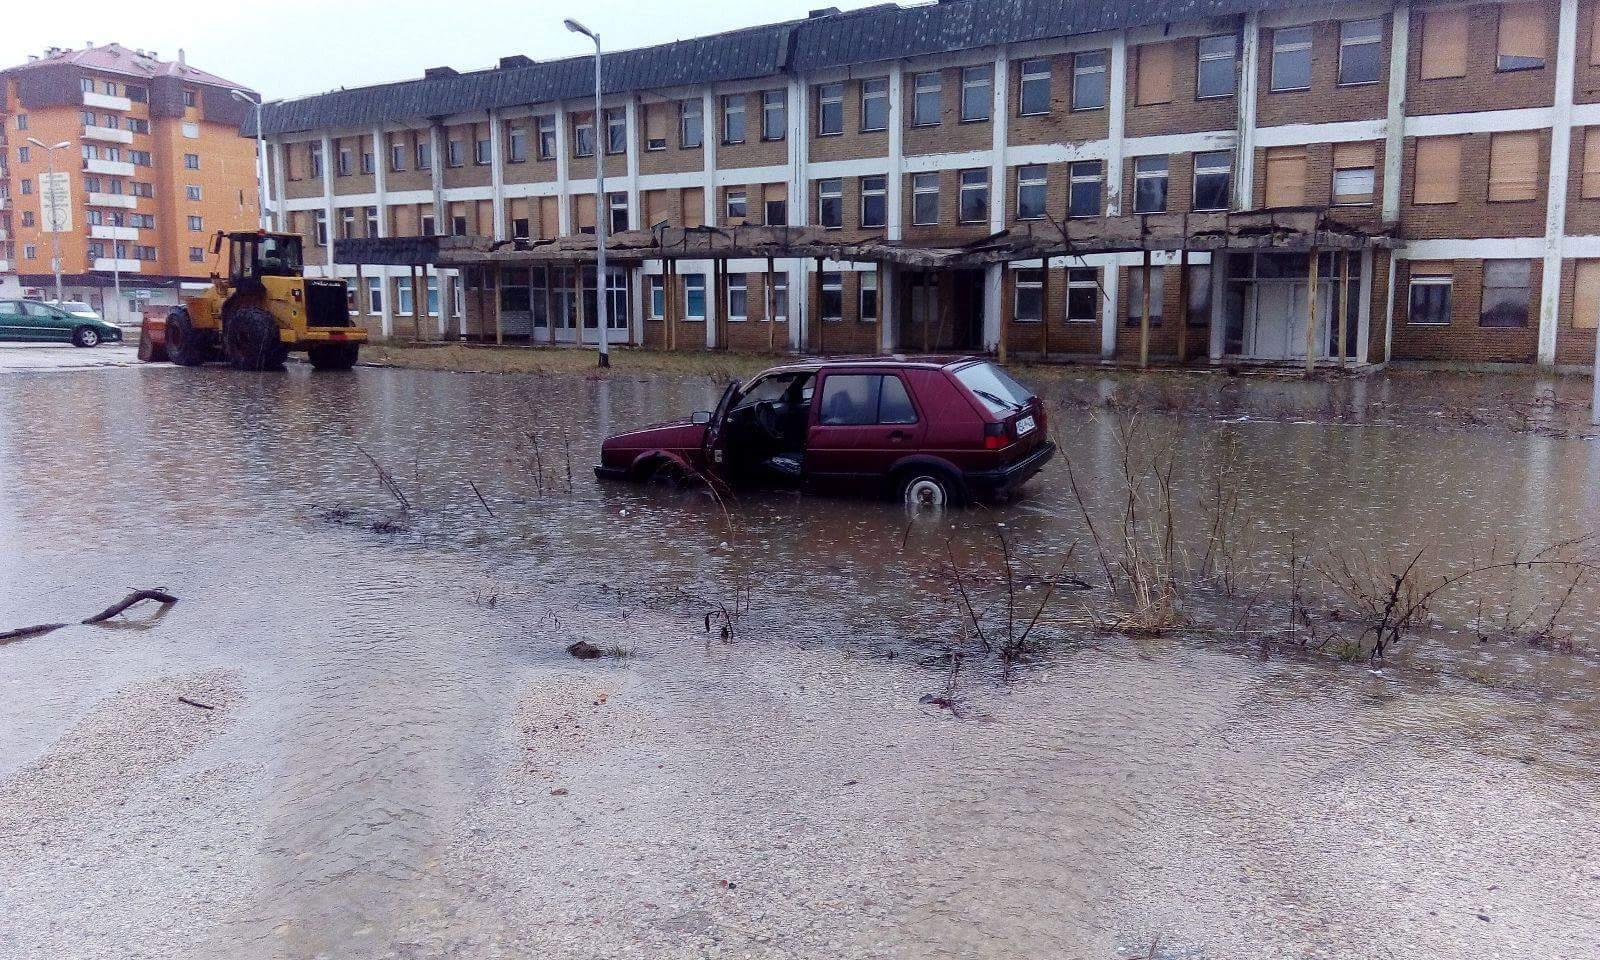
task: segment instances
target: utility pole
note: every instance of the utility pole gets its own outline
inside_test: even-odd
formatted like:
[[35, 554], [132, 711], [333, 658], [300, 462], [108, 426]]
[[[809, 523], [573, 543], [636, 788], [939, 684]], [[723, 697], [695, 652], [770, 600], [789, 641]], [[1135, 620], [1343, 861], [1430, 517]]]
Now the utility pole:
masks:
[[[608, 137], [609, 129], [604, 120], [602, 105], [602, 52], [600, 35], [570, 17], [563, 22], [567, 30], [589, 37], [595, 44], [594, 73], [594, 113], [592, 127], [594, 134], [595, 184], [595, 232], [597, 244], [597, 295], [596, 314], [599, 346], [598, 367], [609, 368], [608, 278], [607, 272], [606, 237], [609, 225], [609, 214], [604, 181], [604, 147], [602, 137]], [[578, 296], [582, 296], [580, 272]]]
[[[262, 121], [262, 101], [251, 97], [242, 90], [234, 89], [229, 92], [233, 99], [251, 105], [254, 109], [256, 152], [257, 157], [256, 164], [258, 180], [258, 211], [261, 230], [268, 230], [270, 223], [268, 216], [266, 189], [268, 176]], [[373, 143], [373, 151], [377, 152], [378, 144]]]
[[[54, 145], [48, 145], [33, 137], [27, 137], [28, 142], [46, 151], [48, 188], [41, 191], [41, 200], [48, 198], [49, 204], [49, 226], [51, 234], [52, 252], [52, 267], [54, 278], [55, 301], [58, 306], [64, 301], [61, 274], [60, 234], [63, 226], [60, 208], [61, 195], [55, 175], [54, 158], [55, 151], [71, 146], [69, 141], [63, 141]], [[66, 198], [70, 204], [70, 195]]]

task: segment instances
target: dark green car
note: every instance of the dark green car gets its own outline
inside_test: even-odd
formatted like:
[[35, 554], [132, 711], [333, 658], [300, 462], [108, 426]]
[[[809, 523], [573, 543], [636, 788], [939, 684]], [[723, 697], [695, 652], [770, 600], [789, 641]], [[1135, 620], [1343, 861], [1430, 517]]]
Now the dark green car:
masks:
[[31, 300], [0, 300], [0, 341], [55, 342], [69, 342], [79, 347], [92, 347], [104, 342], [118, 342], [123, 338], [119, 327], [103, 320], [78, 317], [51, 305]]

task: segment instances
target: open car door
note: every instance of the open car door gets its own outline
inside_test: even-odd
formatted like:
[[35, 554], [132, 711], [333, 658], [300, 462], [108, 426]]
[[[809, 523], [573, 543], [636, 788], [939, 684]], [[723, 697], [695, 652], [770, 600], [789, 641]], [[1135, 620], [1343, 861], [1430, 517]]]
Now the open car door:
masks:
[[729, 383], [711, 416], [706, 429], [703, 442], [703, 451], [705, 462], [712, 471], [720, 474], [727, 459], [725, 447], [726, 433], [724, 428], [729, 413], [737, 402], [741, 392], [741, 383], [737, 379]]

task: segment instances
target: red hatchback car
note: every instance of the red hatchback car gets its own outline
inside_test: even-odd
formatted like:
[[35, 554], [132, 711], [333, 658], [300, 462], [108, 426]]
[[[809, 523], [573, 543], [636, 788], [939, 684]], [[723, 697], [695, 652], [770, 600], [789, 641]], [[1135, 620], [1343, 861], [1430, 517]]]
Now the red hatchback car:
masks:
[[644, 480], [709, 475], [731, 485], [782, 485], [823, 492], [874, 492], [895, 496], [910, 504], [938, 506], [976, 499], [1005, 500], [1044, 466], [1056, 449], [1047, 438], [1044, 408], [1035, 394], [985, 358], [895, 358], [812, 361], [773, 368], [745, 383], [731, 382], [714, 412], [606, 438], [595, 474], [604, 479]]

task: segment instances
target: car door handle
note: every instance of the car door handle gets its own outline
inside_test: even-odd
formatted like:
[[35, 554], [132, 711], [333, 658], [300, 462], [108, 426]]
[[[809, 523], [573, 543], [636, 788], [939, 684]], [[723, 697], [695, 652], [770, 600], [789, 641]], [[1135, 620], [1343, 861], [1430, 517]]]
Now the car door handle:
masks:
[[910, 435], [907, 431], [897, 429], [889, 432], [888, 439], [892, 441], [903, 441], [909, 439]]

